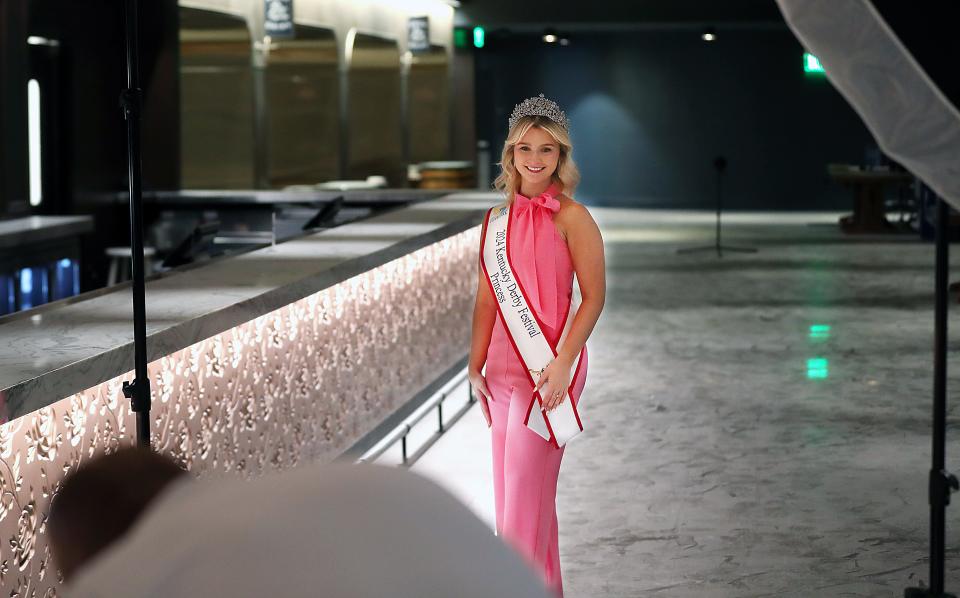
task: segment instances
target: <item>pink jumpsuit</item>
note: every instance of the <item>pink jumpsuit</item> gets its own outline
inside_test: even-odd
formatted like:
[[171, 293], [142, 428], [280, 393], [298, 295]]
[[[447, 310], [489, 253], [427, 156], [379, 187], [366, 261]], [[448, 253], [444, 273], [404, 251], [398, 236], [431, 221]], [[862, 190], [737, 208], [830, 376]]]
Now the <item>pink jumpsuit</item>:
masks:
[[[524, 425], [523, 421], [531, 401], [536, 401], [530, 379], [509, 340], [503, 323], [498, 314], [492, 333], [487, 355], [485, 379], [492, 398], [490, 403], [496, 520], [497, 533], [519, 553], [557, 596], [563, 596], [558, 546], [558, 527], [555, 502], [558, 474], [565, 447], [557, 448]], [[554, 195], [560, 191], [552, 185], [544, 194], [531, 199], [517, 193], [510, 212], [509, 237], [511, 262], [526, 294], [526, 299], [541, 320], [545, 337], [555, 346], [570, 302], [574, 271], [567, 246], [554, 225], [553, 217], [561, 205]], [[584, 361], [573, 383], [575, 397], [579, 397], [586, 379], [587, 365], [584, 353]], [[535, 404], [531, 417], [540, 417]]]

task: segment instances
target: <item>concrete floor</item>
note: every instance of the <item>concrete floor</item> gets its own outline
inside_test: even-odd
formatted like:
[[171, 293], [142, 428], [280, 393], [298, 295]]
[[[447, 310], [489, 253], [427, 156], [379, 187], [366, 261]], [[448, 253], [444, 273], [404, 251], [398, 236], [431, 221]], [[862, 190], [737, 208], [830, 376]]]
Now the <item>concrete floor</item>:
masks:
[[[928, 582], [928, 514], [927, 497], [932, 387], [933, 247], [911, 236], [847, 237], [834, 227], [838, 214], [739, 214], [725, 218], [725, 242], [758, 247], [756, 254], [675, 254], [677, 247], [713, 243], [713, 213], [591, 209], [603, 232], [607, 251], [608, 297], [604, 313], [590, 341], [590, 369], [581, 411], [586, 431], [569, 445], [560, 473], [558, 496], [561, 556], [567, 598], [618, 597], [902, 596], [904, 588]], [[474, 408], [413, 468], [450, 488], [493, 527], [489, 437], [479, 409]], [[960, 591], [957, 533], [947, 526], [947, 590]], [[949, 408], [947, 467], [960, 472], [955, 401]], [[960, 375], [954, 367], [947, 388], [956, 390]], [[810, 334], [815, 325], [830, 326], [828, 336]], [[948, 523], [956, 521], [960, 504], [948, 508]]]

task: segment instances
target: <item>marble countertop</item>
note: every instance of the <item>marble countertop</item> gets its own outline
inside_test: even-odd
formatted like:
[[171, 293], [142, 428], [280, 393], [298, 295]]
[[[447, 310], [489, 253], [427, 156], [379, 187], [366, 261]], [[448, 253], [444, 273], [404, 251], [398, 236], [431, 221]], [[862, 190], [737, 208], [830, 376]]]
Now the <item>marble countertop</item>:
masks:
[[[148, 361], [152, 361], [431, 244], [480, 224], [486, 209], [498, 202], [499, 194], [492, 192], [469, 192], [451, 194], [270, 247], [221, 260], [146, 283]], [[132, 300], [128, 285], [117, 290], [48, 309], [0, 324], [0, 385], [5, 419], [15, 419], [133, 369], [133, 333]]]
[[[233, 208], [248, 208], [289, 204], [308, 204], [328, 202], [341, 197], [345, 206], [398, 205], [445, 196], [454, 192], [450, 190], [416, 189], [363, 189], [341, 190], [227, 190], [186, 189], [173, 191], [143, 191], [144, 204], [155, 204], [164, 208], [195, 209], [206, 207]], [[118, 192], [85, 194], [83, 200], [91, 203], [125, 205], [129, 201], [127, 191]]]
[[21, 218], [0, 221], [0, 249], [15, 247], [19, 247], [25, 244], [45, 241], [79, 235], [93, 230], [94, 225], [92, 216], [30, 216]]

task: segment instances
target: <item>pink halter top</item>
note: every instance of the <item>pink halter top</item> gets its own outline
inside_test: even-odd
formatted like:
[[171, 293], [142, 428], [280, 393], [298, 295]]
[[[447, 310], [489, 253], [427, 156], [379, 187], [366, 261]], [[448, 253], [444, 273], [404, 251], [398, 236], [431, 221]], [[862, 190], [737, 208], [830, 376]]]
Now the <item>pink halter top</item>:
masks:
[[538, 196], [530, 198], [516, 192], [511, 206], [509, 228], [511, 262], [526, 293], [528, 301], [546, 327], [552, 329], [543, 331], [552, 340], [556, 340], [570, 301], [574, 271], [568, 247], [553, 222], [553, 217], [560, 209], [560, 201], [555, 197], [561, 193], [560, 185], [554, 181], [548, 189]]
[[[556, 344], [562, 331], [562, 324], [570, 303], [574, 273], [571, 257], [567, 246], [553, 222], [554, 215], [560, 210], [560, 187], [555, 182], [543, 193], [531, 199], [516, 192], [511, 206], [508, 233], [510, 241], [510, 257], [515, 275], [523, 285], [526, 299], [542, 323], [545, 338]], [[527, 371], [518, 357], [508, 337], [503, 321], [498, 315], [495, 321], [487, 354], [486, 375], [489, 388], [497, 400], [510, 400], [517, 388], [531, 393], [522, 397], [525, 407], [532, 398], [532, 385]], [[577, 401], [584, 386], [587, 370], [587, 360], [585, 352], [579, 373], [572, 373]]]

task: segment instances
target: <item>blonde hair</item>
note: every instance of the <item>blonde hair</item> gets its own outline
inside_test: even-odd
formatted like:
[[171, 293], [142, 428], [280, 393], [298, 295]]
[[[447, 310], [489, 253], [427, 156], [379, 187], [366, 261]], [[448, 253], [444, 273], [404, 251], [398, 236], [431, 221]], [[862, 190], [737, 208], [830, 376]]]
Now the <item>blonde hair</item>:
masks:
[[542, 116], [527, 116], [520, 119], [510, 130], [505, 141], [500, 164], [501, 172], [492, 185], [504, 194], [509, 202], [513, 201], [514, 193], [520, 190], [521, 178], [515, 166], [513, 156], [514, 148], [521, 138], [533, 127], [538, 127], [547, 132], [558, 144], [560, 154], [556, 169], [550, 178], [561, 185], [561, 191], [570, 197], [580, 180], [580, 174], [572, 156], [572, 144], [567, 130], [549, 118]]

